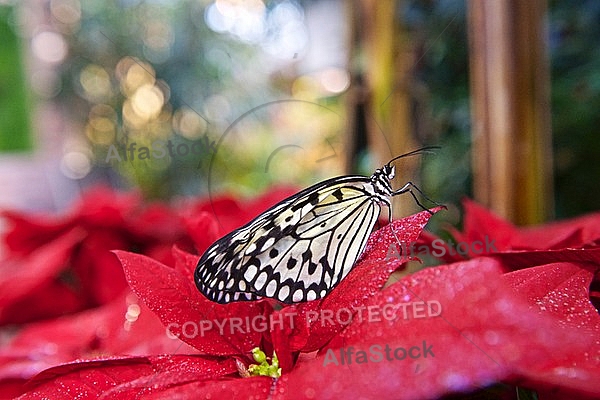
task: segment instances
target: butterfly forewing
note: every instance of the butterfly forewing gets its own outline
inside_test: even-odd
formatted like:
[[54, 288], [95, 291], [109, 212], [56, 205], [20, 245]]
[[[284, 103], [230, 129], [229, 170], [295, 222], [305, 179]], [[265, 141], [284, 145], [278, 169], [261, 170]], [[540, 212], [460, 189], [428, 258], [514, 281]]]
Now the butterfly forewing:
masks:
[[209, 299], [222, 303], [240, 300], [253, 300], [263, 297], [271, 297], [285, 303], [304, 301], [322, 298], [346, 276], [365, 247], [367, 239], [378, 217], [381, 207], [374, 195], [374, 187], [369, 177], [349, 176], [322, 182], [295, 195], [274, 206], [243, 227], [222, 238], [210, 247], [199, 261], [195, 276], [197, 286]]

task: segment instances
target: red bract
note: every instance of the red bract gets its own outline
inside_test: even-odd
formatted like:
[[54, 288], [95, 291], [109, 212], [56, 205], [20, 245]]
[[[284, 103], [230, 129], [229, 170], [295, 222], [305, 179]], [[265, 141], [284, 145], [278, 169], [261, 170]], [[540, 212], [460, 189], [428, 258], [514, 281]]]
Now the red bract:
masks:
[[[133, 324], [125, 318], [123, 292], [127, 285], [121, 264], [110, 250], [119, 249], [140, 251], [166, 265], [174, 265], [173, 244], [189, 250], [194, 248], [194, 239], [203, 239], [206, 247], [218, 237], [216, 229], [211, 233], [206, 227], [187, 217], [185, 213], [158, 203], [146, 205], [137, 194], [120, 194], [104, 188], [97, 188], [85, 194], [80, 202], [68, 214], [61, 216], [31, 215], [13, 212], [3, 212], [4, 217], [13, 225], [4, 237], [7, 253], [0, 272], [0, 324], [47, 320], [47, 322], [32, 323], [15, 333], [10, 327], [2, 336], [3, 348], [0, 354], [0, 398], [20, 393], [22, 382], [45, 368], [80, 358], [117, 354], [152, 354], [172, 351], [176, 347], [194, 353], [189, 347], [166, 337], [164, 328], [155, 316], [151, 316], [153, 325], [144, 324], [151, 312], [142, 306], [142, 315]], [[267, 207], [279, 200], [284, 193], [280, 191], [271, 197], [265, 195], [259, 202], [253, 201], [249, 203], [252, 207]], [[244, 206], [236, 206], [241, 212], [230, 214], [233, 219], [245, 220], [249, 211]], [[198, 208], [210, 204], [208, 198], [195, 203]], [[140, 326], [145, 327], [142, 335], [132, 336]], [[85, 310], [95, 306], [101, 306], [90, 311]]]
[[196, 251], [201, 254], [217, 239], [229, 232], [242, 226], [261, 213], [278, 202], [295, 193], [297, 190], [287, 187], [282, 187], [274, 189], [255, 199], [243, 202], [239, 202], [228, 196], [217, 196], [199, 201], [185, 201], [179, 204], [187, 233], [193, 241]]
[[203, 330], [203, 321], [226, 320], [232, 317], [253, 317], [262, 313], [264, 303], [252, 302], [242, 302], [223, 305], [214, 303], [205, 298], [195, 287], [192, 276], [181, 273], [189, 269], [183, 264], [197, 258], [184, 253], [177, 258], [178, 268], [171, 268], [145, 256], [123, 252], [116, 252], [123, 265], [128, 280], [132, 288], [159, 317], [163, 323], [171, 332], [199, 350], [208, 354], [219, 355], [244, 354], [259, 344], [261, 333], [255, 332], [245, 336], [227, 329], [216, 328]]
[[[77, 243], [82, 239], [83, 231], [73, 230], [62, 235], [46, 244], [42, 245], [27, 255], [14, 256], [5, 260], [0, 265], [0, 321], [24, 322], [31, 317], [44, 317], [48, 314], [55, 315], [65, 310], [74, 311], [81, 307], [81, 302], [71, 288], [54, 280], [64, 268]], [[29, 314], [23, 311], [28, 310]]]
[[[589, 286], [600, 264], [593, 216], [554, 225], [548, 229], [562, 239], [553, 241], [541, 227], [524, 230], [515, 227], [475, 205], [466, 204], [465, 231], [456, 235], [459, 241], [496, 239], [497, 253], [486, 257], [469, 254], [470, 260], [425, 269], [382, 288], [394, 270], [399, 269], [408, 258], [390, 259], [390, 246], [417, 241], [431, 214], [424, 212], [396, 221], [372, 234], [362, 257], [348, 276], [325, 299], [278, 308], [273, 301], [240, 302], [222, 305], [208, 301], [195, 287], [193, 273], [198, 257], [177, 246], [173, 249], [172, 264], [167, 265], [149, 257], [122, 251], [117, 252], [130, 286], [148, 308], [157, 314], [169, 332], [200, 351], [200, 355], [125, 357], [76, 362], [45, 370], [30, 383], [30, 391], [21, 398], [70, 398], [75, 393], [86, 399], [108, 398], [127, 399], [178, 398], [182, 399], [213, 398], [297, 399], [382, 398], [407, 399], [431, 398], [477, 389], [500, 382], [534, 388], [540, 393], [581, 398], [600, 396], [600, 348], [596, 342], [600, 334], [600, 318], [589, 300]], [[239, 207], [233, 211], [244, 219], [238, 224], [232, 216], [219, 222], [204, 204], [204, 212], [184, 217], [189, 234], [200, 253], [223, 232], [222, 225], [237, 227], [248, 220]], [[235, 363], [253, 364], [249, 350], [258, 346], [268, 354], [277, 353], [284, 374], [277, 380], [265, 377], [241, 378]], [[271, 321], [270, 329], [258, 329], [250, 323], [254, 318]], [[222, 198], [214, 208], [223, 214], [233, 202]], [[535, 237], [540, 249], [524, 246], [527, 233]], [[580, 240], [576, 249], [559, 247]]]
[[[560, 329], [558, 320], [549, 315], [534, 312], [502, 281], [499, 263], [493, 259], [482, 258], [466, 262], [426, 269], [393, 284], [370, 299], [366, 305], [382, 309], [385, 305], [404, 304], [410, 305], [399, 309], [390, 321], [379, 315], [380, 323], [364, 319], [353, 324], [320, 351], [316, 359], [303, 365], [289, 375], [290, 392], [304, 392], [300, 398], [334, 399], [376, 393], [377, 397], [411, 399], [430, 398], [449, 393], [472, 390], [503, 380], [519, 382], [523, 377], [540, 379], [542, 371], [546, 374], [543, 378], [545, 385], [558, 383], [571, 389], [576, 388], [592, 394], [600, 393], [595, 376], [588, 375], [587, 370], [560, 382], [572, 360], [581, 358], [595, 342], [595, 336], [575, 329]], [[369, 352], [373, 345], [384, 355], [378, 362], [370, 361], [361, 364], [342, 362], [340, 349]], [[385, 357], [384, 349], [387, 344], [391, 349], [419, 347], [421, 355], [429, 348], [428, 357], [398, 359]]]
[[[13, 272], [0, 274], [0, 287], [7, 286], [0, 296], [0, 324], [20, 323], [53, 317], [108, 303], [118, 297], [127, 286], [120, 264], [109, 251], [116, 248], [135, 249], [144, 252], [151, 252], [161, 245], [171, 247], [173, 243], [184, 239], [184, 227], [175, 213], [165, 208], [146, 207], [138, 196], [133, 194], [122, 195], [105, 188], [96, 188], [85, 195], [69, 214], [55, 217], [35, 216], [13, 212], [2, 213], [11, 226], [4, 239], [8, 251], [3, 262], [4, 267]], [[169, 226], [168, 230], [161, 227], [156, 222]]]
[[[346, 310], [353, 310], [358, 309], [385, 284], [391, 274], [408, 261], [409, 257], [401, 258], [388, 257], [390, 245], [395, 244], [397, 240], [403, 243], [412, 243], [416, 241], [432, 214], [425, 211], [394, 222], [375, 232], [370, 237], [364, 252], [351, 273], [344, 279], [334, 291], [323, 299], [294, 306], [299, 316], [294, 321], [294, 327], [301, 330], [306, 329], [306, 339], [291, 347], [295, 350], [309, 352], [319, 349], [335, 335], [347, 326], [347, 315], [342, 318], [341, 313], [347, 314]], [[331, 319], [324, 320], [330, 313], [334, 313]], [[431, 212], [437, 212], [441, 208], [436, 208]], [[299, 338], [293, 337], [298, 342]]]
[[[379, 291], [391, 273], [408, 260], [386, 260], [388, 244], [395, 240], [395, 236], [404, 241], [415, 241], [431, 215], [426, 211], [411, 217], [397, 221], [374, 234], [370, 239], [365, 252], [351, 274], [325, 299], [294, 306], [288, 306], [277, 312], [268, 301], [234, 303], [222, 305], [211, 302], [198, 292], [193, 281], [193, 273], [198, 257], [174, 248], [175, 266], [169, 267], [142, 255], [123, 252], [117, 252], [131, 287], [161, 319], [171, 332], [203, 353], [229, 361], [237, 359], [247, 364], [251, 363], [250, 350], [255, 347], [275, 349], [285, 372], [293, 369], [294, 360], [301, 351], [305, 353], [321, 347], [337, 335], [345, 326], [339, 322], [329, 327], [321, 324], [320, 320], [311, 320], [309, 311], [330, 310], [334, 313], [341, 308], [350, 309], [361, 305], [371, 296]], [[271, 387], [267, 378], [241, 378], [235, 373], [236, 379], [228, 378], [226, 387], [246, 397], [261, 387]], [[258, 317], [266, 321], [275, 321], [272, 330], [256, 330], [245, 328], [232, 329], [231, 320], [247, 321]], [[217, 386], [209, 382], [199, 385], [195, 382], [193, 392], [189, 393], [191, 397], [214, 392]], [[186, 377], [177, 377], [178, 386], [187, 384]], [[41, 374], [54, 374], [58, 371], [54, 369]], [[143, 374], [138, 377], [142, 382], [147, 380]], [[208, 322], [212, 323], [210, 329], [205, 329]], [[96, 368], [95, 364], [81, 368]], [[69, 381], [69, 375], [59, 377]], [[114, 383], [116, 387], [121, 387], [122, 383]], [[112, 359], [106, 366], [111, 367]], [[199, 375], [196, 380], [203, 380]], [[207, 226], [205, 220], [201, 225]]]
[[[164, 392], [171, 388], [200, 381], [206, 381], [236, 372], [235, 362], [231, 359], [221, 359], [214, 357], [186, 355], [188, 356], [170, 355], [164, 356], [113, 358], [67, 364], [49, 369], [31, 381], [29, 385], [38, 387], [23, 395], [19, 399], [38, 399], [46, 397], [58, 400], [84, 399], [115, 399], [166, 398]], [[89, 382], [89, 385], [81, 385], [82, 382]]]
[[21, 387], [15, 385], [13, 395], [23, 393], [23, 385], [28, 378], [45, 369], [80, 358], [94, 358], [102, 355], [123, 354], [137, 354], [141, 355], [177, 352], [194, 353], [193, 349], [169, 339], [165, 335], [165, 329], [155, 315], [130, 292], [101, 307], [47, 321], [32, 323], [22, 328], [0, 352], [0, 398], [8, 398], [6, 385], [10, 382], [19, 382]]
[[518, 228], [471, 200], [465, 199], [463, 203], [465, 217], [463, 233], [455, 232], [455, 240], [472, 243], [477, 240], [485, 240], [486, 237], [494, 238], [497, 251], [533, 249], [558, 249], [600, 245], [600, 212], [565, 221], [555, 222], [538, 226], [523, 228]]

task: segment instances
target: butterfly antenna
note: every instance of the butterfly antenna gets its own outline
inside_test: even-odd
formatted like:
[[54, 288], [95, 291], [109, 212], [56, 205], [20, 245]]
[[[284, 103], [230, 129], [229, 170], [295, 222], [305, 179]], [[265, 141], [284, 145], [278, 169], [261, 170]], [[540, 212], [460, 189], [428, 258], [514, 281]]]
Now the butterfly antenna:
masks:
[[439, 146], [427, 146], [409, 152], [398, 156], [391, 159], [386, 165], [390, 166], [391, 163], [401, 158], [403, 158], [419, 154], [433, 154], [436, 152], [433, 150], [438, 150], [442, 148]]

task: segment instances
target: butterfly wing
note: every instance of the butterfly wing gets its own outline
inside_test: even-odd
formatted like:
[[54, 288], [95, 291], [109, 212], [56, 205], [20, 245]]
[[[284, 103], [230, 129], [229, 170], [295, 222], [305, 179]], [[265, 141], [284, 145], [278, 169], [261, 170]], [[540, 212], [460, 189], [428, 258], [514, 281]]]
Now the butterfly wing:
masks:
[[359, 176], [348, 176], [325, 181], [306, 189], [274, 206], [244, 226], [222, 238], [210, 247], [201, 258], [196, 269], [195, 280], [199, 290], [212, 300], [222, 303], [243, 300], [253, 300], [263, 297], [275, 298], [285, 303], [304, 301], [322, 298], [346, 276], [365, 247], [367, 239], [379, 215], [381, 207], [373, 195], [373, 186], [368, 178]]

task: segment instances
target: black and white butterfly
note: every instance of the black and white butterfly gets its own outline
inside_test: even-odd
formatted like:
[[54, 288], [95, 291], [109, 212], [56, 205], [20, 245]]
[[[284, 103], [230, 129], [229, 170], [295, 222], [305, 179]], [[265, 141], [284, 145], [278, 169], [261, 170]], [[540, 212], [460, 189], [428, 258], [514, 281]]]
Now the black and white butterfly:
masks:
[[200, 259], [195, 271], [195, 284], [208, 299], [221, 303], [255, 300], [262, 298], [273, 298], [287, 304], [323, 298], [346, 277], [363, 251], [369, 236], [379, 216], [382, 206], [387, 206], [391, 217], [391, 197], [408, 192], [423, 209], [413, 191], [422, 192], [410, 181], [398, 190], [393, 190], [390, 182], [395, 174], [395, 167], [390, 164], [400, 158], [426, 152], [430, 147], [413, 151], [394, 158], [371, 176], [341, 176], [322, 181], [283, 200], [240, 228], [233, 231], [212, 244]]

